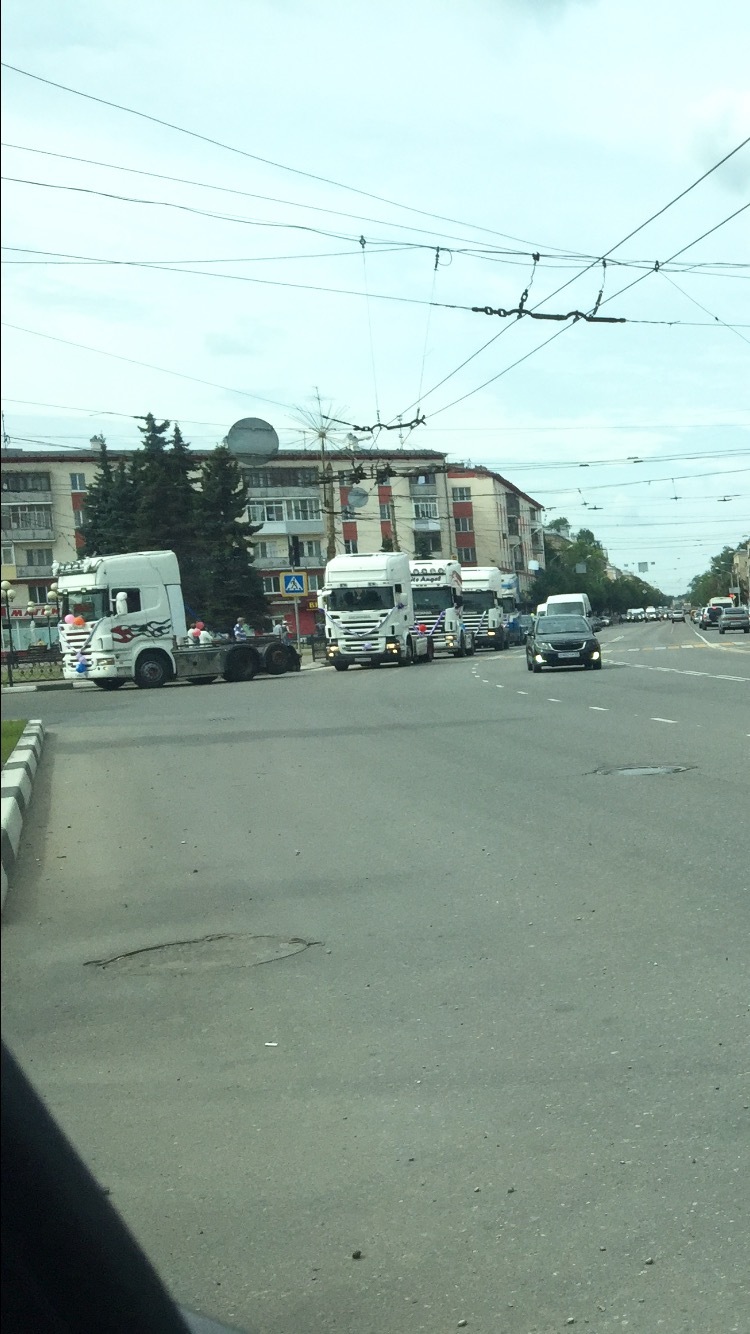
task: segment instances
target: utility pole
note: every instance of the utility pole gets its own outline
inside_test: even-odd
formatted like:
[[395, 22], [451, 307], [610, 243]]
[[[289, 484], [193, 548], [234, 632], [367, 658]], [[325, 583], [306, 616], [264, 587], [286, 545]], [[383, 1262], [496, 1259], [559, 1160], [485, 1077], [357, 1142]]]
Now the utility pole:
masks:
[[335, 513], [334, 508], [334, 478], [332, 464], [327, 460], [326, 451], [326, 432], [323, 428], [320, 433], [321, 451], [321, 474], [323, 494], [323, 506], [326, 524], [326, 558], [329, 563], [336, 555]]

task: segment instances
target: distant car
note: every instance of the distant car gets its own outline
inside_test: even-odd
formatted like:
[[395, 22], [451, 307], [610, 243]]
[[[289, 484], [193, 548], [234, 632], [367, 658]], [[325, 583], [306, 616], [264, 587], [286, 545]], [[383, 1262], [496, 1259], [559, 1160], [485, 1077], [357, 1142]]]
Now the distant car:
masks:
[[750, 614], [747, 607], [738, 606], [733, 608], [723, 608], [718, 621], [719, 633], [723, 635], [728, 631], [737, 630], [746, 634], [750, 633]]
[[527, 668], [530, 672], [541, 673], [543, 667], [562, 667], [577, 666], [589, 669], [601, 669], [601, 646], [588, 621], [582, 617], [547, 615], [538, 619], [526, 642], [526, 652]]
[[718, 626], [721, 614], [721, 608], [708, 606], [703, 608], [700, 615], [699, 625], [701, 629], [713, 628]]
[[671, 622], [685, 621], [685, 613], [683, 609], [673, 609], [671, 613]]
[[534, 617], [530, 615], [522, 615], [518, 618], [519, 622], [519, 627], [522, 638], [522, 642], [526, 642], [529, 634], [533, 628], [534, 622]]

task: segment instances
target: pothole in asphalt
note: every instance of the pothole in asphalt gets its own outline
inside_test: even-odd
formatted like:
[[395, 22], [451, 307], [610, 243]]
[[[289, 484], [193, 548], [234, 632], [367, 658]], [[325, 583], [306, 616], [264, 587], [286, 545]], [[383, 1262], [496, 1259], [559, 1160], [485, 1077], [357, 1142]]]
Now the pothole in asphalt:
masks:
[[218, 968], [252, 967], [281, 960], [300, 953], [315, 945], [322, 945], [321, 941], [290, 937], [266, 936], [239, 934], [215, 934], [196, 939], [170, 942], [126, 951], [110, 957], [85, 961], [84, 966], [115, 970], [119, 973], [135, 974], [149, 972], [180, 974]]
[[606, 776], [615, 775], [640, 777], [647, 776], [660, 776], [681, 773], [694, 769], [696, 765], [675, 765], [663, 764], [661, 765], [639, 766], [623, 766], [599, 768], [592, 772], [597, 775]]

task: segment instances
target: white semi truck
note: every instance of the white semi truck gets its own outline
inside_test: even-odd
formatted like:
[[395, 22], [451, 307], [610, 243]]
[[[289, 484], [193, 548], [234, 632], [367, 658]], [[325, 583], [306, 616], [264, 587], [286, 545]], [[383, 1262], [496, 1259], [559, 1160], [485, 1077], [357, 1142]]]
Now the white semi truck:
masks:
[[93, 557], [55, 566], [60, 619], [59, 634], [63, 658], [63, 675], [67, 680], [92, 680], [100, 689], [112, 691], [132, 680], [139, 688], [157, 688], [174, 679], [207, 684], [219, 677], [231, 682], [248, 681], [261, 671], [276, 675], [299, 668], [297, 652], [274, 636], [257, 637], [244, 642], [193, 643], [188, 637], [178, 561], [173, 551], [151, 551]]
[[462, 567], [463, 622], [473, 635], [476, 647], [503, 649], [507, 646], [508, 638], [504, 622], [504, 615], [511, 604], [512, 595], [506, 587], [505, 577], [497, 567]]
[[416, 630], [409, 562], [407, 554], [382, 552], [377, 554], [336, 556], [326, 566], [325, 585], [318, 598], [325, 614], [326, 659], [338, 671], [345, 671], [352, 664], [377, 667], [386, 662], [403, 666], [433, 660], [434, 646], [429, 636]]
[[464, 622], [462, 608], [462, 569], [458, 562], [450, 560], [411, 560], [410, 571], [415, 617], [414, 631], [420, 635], [427, 634], [431, 639], [436, 652], [447, 652], [456, 657], [472, 656], [475, 650], [474, 635]]

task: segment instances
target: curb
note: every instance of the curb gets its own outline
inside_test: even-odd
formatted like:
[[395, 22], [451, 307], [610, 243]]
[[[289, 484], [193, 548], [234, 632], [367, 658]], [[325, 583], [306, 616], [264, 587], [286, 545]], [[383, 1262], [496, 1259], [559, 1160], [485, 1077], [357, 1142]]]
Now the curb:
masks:
[[1, 836], [2, 874], [0, 912], [4, 909], [10, 877], [16, 862], [26, 813], [31, 801], [34, 779], [42, 751], [44, 739], [44, 726], [41, 720], [30, 720], [9, 758], [2, 769], [1, 799]]

